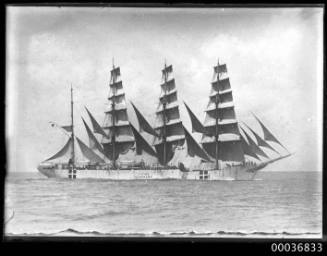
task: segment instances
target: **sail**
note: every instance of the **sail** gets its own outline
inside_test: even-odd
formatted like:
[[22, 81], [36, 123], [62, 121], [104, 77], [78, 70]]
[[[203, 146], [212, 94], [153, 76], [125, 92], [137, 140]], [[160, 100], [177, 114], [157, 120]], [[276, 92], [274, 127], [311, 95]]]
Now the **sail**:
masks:
[[207, 154], [195, 140], [187, 130], [184, 126], [185, 137], [187, 144], [188, 155], [192, 157], [197, 156], [208, 162], [212, 162]]
[[263, 131], [264, 135], [264, 139], [268, 141], [272, 141], [277, 143], [283, 147], [287, 152], [288, 150], [282, 143], [278, 141], [276, 137], [269, 131], [259, 119], [257, 116], [252, 113], [259, 123]]
[[265, 153], [252, 139], [246, 132], [242, 127], [241, 129], [245, 135], [250, 146], [255, 154], [268, 158], [269, 158]]
[[205, 128], [195, 115], [184, 101], [184, 104], [187, 110], [191, 120], [192, 128], [192, 132], [196, 132], [204, 134], [205, 132]]
[[121, 75], [120, 71], [120, 67], [115, 67], [117, 68], [113, 67], [113, 69], [111, 71], [111, 76], [112, 78], [116, 78], [120, 76]]
[[172, 65], [166, 66], [162, 71], [161, 96], [160, 94], [158, 107], [156, 113], [156, 125], [155, 130], [158, 135], [159, 136], [155, 138], [154, 143], [157, 153], [159, 162], [165, 166], [172, 158], [175, 150], [177, 146], [182, 146], [185, 141], [185, 136], [183, 126], [180, 117], [175, 80], [172, 73], [173, 71]]
[[227, 68], [226, 64], [221, 64], [223, 65], [218, 65], [214, 67], [215, 74], [216, 73], [226, 73], [227, 72]]
[[123, 88], [123, 84], [120, 78], [121, 76], [120, 67], [113, 67], [111, 74], [109, 86], [110, 87], [108, 99], [109, 103], [108, 108], [105, 112], [105, 119], [103, 129], [106, 135], [101, 142], [102, 146], [103, 145], [106, 156], [111, 160], [116, 160], [120, 154], [126, 154], [130, 148], [131, 149], [135, 142], [133, 133], [129, 121], [128, 117], [126, 104], [125, 95]]
[[61, 128], [68, 132], [72, 132], [72, 126], [70, 125], [66, 125], [68, 126], [61, 126]]
[[[219, 141], [218, 146], [218, 159], [225, 162], [243, 162], [244, 160], [244, 154], [242, 146], [241, 141], [240, 139], [236, 140], [226, 141]], [[210, 143], [202, 143], [203, 147], [208, 154], [213, 158], [216, 158], [216, 144], [217, 143], [214, 142]]]
[[126, 141], [128, 142], [118, 142], [120, 143], [115, 142], [115, 146], [114, 144], [110, 142], [106, 143], [102, 143], [104, 149], [105, 155], [105, 156], [111, 160], [117, 160], [120, 154], [125, 154], [133, 147], [134, 143], [135, 142], [130, 142]]
[[46, 161], [52, 160], [60, 157], [65, 156], [69, 154], [71, 154], [72, 146], [72, 138], [70, 137], [66, 144], [64, 146], [61, 150], [51, 157], [45, 160]]
[[244, 122], [244, 124], [252, 133], [255, 137], [257, 141], [259, 147], [260, 146], [265, 147], [270, 149], [279, 154], [281, 154], [271, 146], [264, 140], [252, 129], [246, 124]]
[[83, 118], [82, 119], [87, 132], [89, 140], [89, 147], [92, 149], [96, 149], [103, 154], [104, 154], [104, 150], [102, 146], [98, 141], [87, 124]]
[[[157, 153], [158, 160], [161, 165], [165, 165], [171, 161], [174, 155], [175, 150], [177, 146], [176, 142], [166, 142], [166, 147], [165, 149], [164, 143], [161, 143], [154, 145]], [[182, 144], [182, 143], [183, 142], [179, 143]]]
[[87, 108], [85, 107], [86, 110], [90, 118], [93, 128], [94, 133], [97, 133], [105, 137], [107, 137], [106, 133], [104, 131], [93, 116]]
[[148, 143], [141, 135], [131, 123], [130, 125], [131, 127], [134, 135], [136, 147], [136, 153], [137, 155], [141, 155], [143, 151], [144, 151], [151, 155], [156, 157], [156, 153], [154, 150]]
[[241, 134], [241, 144], [245, 155], [247, 155], [255, 158], [259, 160], [261, 159], [254, 153], [252, 148], [247, 142]]
[[158, 136], [154, 129], [151, 126], [145, 118], [132, 102], [131, 103], [135, 111], [138, 121], [140, 129], [140, 133], [142, 131], [144, 131], [154, 136]]
[[173, 70], [173, 69], [172, 65], [167, 66], [166, 64], [164, 68], [162, 71], [163, 76], [167, 75], [172, 74]]
[[103, 163], [104, 161], [101, 157], [96, 154], [92, 149], [87, 146], [77, 137], [76, 138], [76, 139], [78, 143], [82, 153], [84, 156], [85, 157], [90, 160], [91, 163]]
[[226, 64], [220, 65], [218, 62], [218, 65], [214, 67], [214, 79], [211, 85], [211, 92], [209, 96], [209, 102], [207, 106], [204, 124], [206, 133], [203, 134], [201, 142], [203, 147], [210, 156], [221, 161], [242, 162], [244, 161], [244, 152], [242, 146], [238, 124], [235, 112], [231, 87], [229, 78], [226, 77], [227, 69]]

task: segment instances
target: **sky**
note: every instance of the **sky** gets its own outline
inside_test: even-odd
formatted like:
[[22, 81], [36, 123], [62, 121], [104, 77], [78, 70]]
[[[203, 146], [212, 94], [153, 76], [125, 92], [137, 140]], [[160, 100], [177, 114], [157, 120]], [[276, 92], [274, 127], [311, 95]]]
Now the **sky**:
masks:
[[[76, 133], [87, 143], [81, 116], [90, 124], [84, 105], [88, 108], [99, 122], [103, 121], [109, 88], [110, 71], [113, 61], [120, 69], [127, 100], [133, 102], [153, 125], [160, 93], [161, 71], [165, 62], [173, 65], [182, 121], [189, 131], [192, 125], [183, 104], [184, 100], [203, 122], [213, 75], [213, 67], [217, 62], [226, 63], [232, 88], [237, 119], [245, 122], [261, 135], [260, 127], [250, 112], [254, 112], [282, 143], [294, 154], [290, 157], [270, 165], [264, 170], [283, 171], [321, 171], [322, 151], [323, 43], [323, 8], [200, 8], [147, 8], [27, 7], [7, 6], [6, 41], [6, 143], [8, 155], [9, 172], [35, 171], [38, 164], [58, 151], [67, 140], [61, 131], [50, 126], [50, 121], [63, 125], [70, 124], [70, 85], [74, 87], [75, 116]], [[131, 122], [137, 126], [135, 115], [128, 102], [128, 112]], [[194, 138], [199, 139], [199, 135], [194, 134]]]

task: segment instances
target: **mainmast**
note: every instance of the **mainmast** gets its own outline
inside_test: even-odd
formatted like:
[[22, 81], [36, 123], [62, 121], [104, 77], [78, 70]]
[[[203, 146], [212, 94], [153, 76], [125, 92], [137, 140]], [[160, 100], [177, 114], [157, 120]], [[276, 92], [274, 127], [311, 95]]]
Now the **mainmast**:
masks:
[[159, 98], [159, 102], [158, 107], [156, 113], [156, 127], [154, 128], [155, 132], [159, 136], [155, 136], [154, 143], [155, 148], [158, 156], [159, 163], [165, 167], [173, 157], [175, 153], [175, 149], [179, 146], [183, 145], [185, 141], [185, 135], [183, 126], [180, 118], [179, 107], [177, 96], [177, 91], [173, 74], [173, 69], [172, 65], [167, 65], [166, 62], [162, 71], [161, 94]]
[[73, 108], [73, 89], [71, 84], [71, 121], [72, 131], [71, 135], [72, 145], [72, 158], [71, 156], [72, 162], [72, 167], [74, 171], [75, 165], [75, 155], [74, 138], [74, 125]]

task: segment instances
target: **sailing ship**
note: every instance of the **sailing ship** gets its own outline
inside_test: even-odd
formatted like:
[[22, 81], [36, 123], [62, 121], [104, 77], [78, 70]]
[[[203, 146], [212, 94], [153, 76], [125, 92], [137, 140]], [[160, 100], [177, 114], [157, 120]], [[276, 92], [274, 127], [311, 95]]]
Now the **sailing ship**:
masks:
[[[184, 103], [190, 117], [192, 126], [192, 133], [202, 133], [201, 143], [197, 142], [183, 124], [180, 115], [176, 84], [173, 75], [173, 65], [165, 65], [162, 71], [161, 92], [156, 113], [156, 124], [153, 128], [139, 109], [131, 102], [138, 121], [138, 130], [129, 120], [125, 95], [121, 78], [120, 67], [113, 66], [110, 72], [108, 107], [105, 111], [104, 124], [101, 126], [89, 110], [85, 107], [93, 128], [89, 127], [86, 121], [82, 118], [89, 140], [88, 146], [79, 138], [74, 133], [73, 89], [71, 87], [71, 126], [56, 126], [61, 128], [68, 137], [68, 141], [60, 151], [38, 165], [38, 170], [47, 177], [75, 179], [87, 178], [121, 180], [152, 179], [217, 180], [253, 180], [257, 172], [269, 164], [291, 155], [288, 151], [267, 128], [258, 117], [253, 114], [263, 130], [263, 138], [246, 124], [242, 127], [236, 117], [231, 86], [227, 73], [226, 63], [221, 65], [218, 63], [214, 68], [214, 78], [211, 84], [211, 90], [204, 123], [201, 123], [188, 105]], [[278, 144], [287, 151], [287, 155], [282, 155], [267, 142], [271, 141]], [[271, 159], [262, 148], [270, 149], [279, 156]], [[187, 165], [187, 158], [195, 160], [196, 164]], [[145, 135], [152, 137], [152, 143], [148, 142]], [[78, 148], [82, 157], [77, 160], [77, 152]], [[250, 131], [257, 142], [247, 133], [246, 129]]]

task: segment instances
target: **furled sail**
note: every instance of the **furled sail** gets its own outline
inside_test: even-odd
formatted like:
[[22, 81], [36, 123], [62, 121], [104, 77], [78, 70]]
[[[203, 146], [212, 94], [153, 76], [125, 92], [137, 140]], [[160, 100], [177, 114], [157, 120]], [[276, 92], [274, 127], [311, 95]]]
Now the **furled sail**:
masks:
[[177, 92], [175, 83], [175, 79], [173, 77], [173, 70], [172, 65], [166, 66], [162, 71], [162, 76], [161, 93], [158, 106], [156, 113], [156, 124], [155, 130], [158, 135], [154, 141], [155, 149], [156, 149], [159, 162], [163, 165], [166, 165], [172, 158], [174, 154], [176, 147], [184, 145], [185, 140], [185, 136], [183, 127], [182, 122], [180, 118], [179, 107], [177, 99]]
[[130, 125], [132, 129], [134, 135], [136, 147], [136, 153], [137, 155], [141, 155], [143, 151], [144, 151], [151, 155], [156, 157], [157, 155], [153, 148], [148, 143], [137, 130], [130, 122]]
[[187, 110], [191, 120], [192, 128], [192, 132], [196, 132], [204, 134], [205, 132], [205, 128], [195, 115], [184, 101], [184, 104]]
[[91, 163], [103, 163], [104, 161], [101, 157], [96, 154], [93, 150], [86, 145], [77, 137], [76, 138], [76, 139], [78, 143], [82, 153], [84, 156], [85, 157], [90, 160]]
[[93, 128], [94, 133], [100, 134], [101, 135], [105, 137], [107, 137], [107, 135], [96, 120], [87, 108], [85, 107], [86, 110], [90, 118]]
[[241, 129], [245, 135], [250, 146], [255, 154], [268, 158], [269, 158], [265, 153], [252, 139], [246, 132], [242, 127]]
[[252, 113], [259, 123], [263, 131], [264, 135], [264, 139], [268, 141], [272, 141], [277, 143], [282, 146], [285, 150], [289, 152], [287, 148], [280, 142], [277, 139], [265, 126], [254, 113]]
[[255, 137], [257, 141], [259, 147], [260, 146], [265, 147], [270, 149], [279, 154], [281, 154], [271, 146], [264, 140], [252, 129], [246, 124], [243, 122], [246, 127], [250, 130]]
[[131, 103], [132, 105], [136, 114], [138, 120], [140, 131], [140, 132], [144, 131], [154, 136], [158, 136], [158, 135], [145, 118], [132, 102]]
[[211, 85], [211, 92], [209, 98], [209, 102], [206, 111], [206, 115], [204, 123], [206, 134], [203, 134], [201, 144], [202, 142], [203, 147], [210, 156], [216, 159], [216, 165], [218, 165], [218, 160], [233, 162], [244, 162], [244, 155], [238, 124], [235, 113], [232, 92], [229, 78], [226, 75], [227, 69], [226, 64], [220, 65], [218, 62], [218, 65], [214, 67], [214, 79]]
[[102, 153], [103, 154], [104, 154], [104, 150], [102, 146], [98, 141], [87, 124], [83, 118], [82, 119], [87, 132], [89, 140], [89, 146], [91, 149], [95, 149]]
[[195, 140], [187, 130], [184, 126], [183, 126], [185, 134], [185, 137], [187, 145], [187, 149], [188, 155], [192, 157], [197, 156], [208, 162], [211, 162], [210, 158], [207, 154]]
[[67, 155], [71, 154], [73, 141], [71, 137], [70, 137], [66, 144], [64, 146], [61, 150], [51, 157], [45, 160], [45, 161], [49, 161], [63, 156], [67, 156]]
[[246, 155], [256, 158], [258, 160], [260, 160], [260, 158], [254, 153], [252, 148], [247, 142], [241, 134], [241, 144], [245, 155]]
[[109, 99], [109, 104], [108, 108], [105, 112], [105, 120], [104, 124], [103, 129], [106, 135], [101, 142], [104, 148], [105, 154], [110, 160], [116, 160], [120, 154], [126, 154], [130, 148], [131, 149], [135, 142], [132, 130], [128, 118], [126, 103], [125, 99], [125, 95], [122, 82], [120, 78], [121, 74], [119, 67], [113, 67], [111, 74], [109, 86], [110, 87], [108, 101]]

